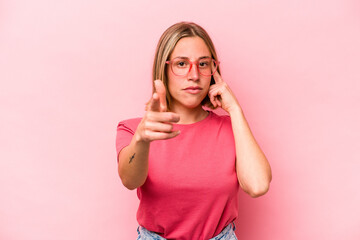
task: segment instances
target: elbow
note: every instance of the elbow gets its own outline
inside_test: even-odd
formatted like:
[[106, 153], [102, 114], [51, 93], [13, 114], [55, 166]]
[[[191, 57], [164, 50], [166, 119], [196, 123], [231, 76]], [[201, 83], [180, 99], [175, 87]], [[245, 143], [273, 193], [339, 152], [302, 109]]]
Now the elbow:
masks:
[[122, 183], [127, 189], [132, 190], [137, 189], [135, 188], [139, 187], [130, 182], [120, 176], [120, 178], [122, 182]]
[[249, 191], [248, 190], [248, 194], [253, 198], [256, 198], [264, 195], [268, 192], [269, 188], [269, 184], [264, 184], [266, 185], [260, 186]]
[[240, 185], [245, 192], [253, 198], [256, 198], [264, 195], [268, 192], [270, 187], [270, 183], [271, 179], [268, 180], [263, 182], [250, 185], [240, 184]]
[[127, 189], [132, 190], [136, 189], [136, 187], [127, 182], [122, 179], [121, 179], [123, 184]]
[[134, 190], [138, 187], [130, 186], [126, 186], [124, 185], [127, 189], [132, 190]]
[[268, 192], [270, 187], [270, 183], [272, 180], [272, 175], [271, 170], [270, 170], [267, 176], [256, 184], [251, 188], [249, 189], [251, 189], [248, 193], [252, 198], [256, 198], [264, 195]]
[[134, 185], [134, 181], [131, 181], [131, 177], [130, 179], [129, 177], [125, 172], [121, 171], [120, 165], [119, 164], [118, 173], [118, 174], [122, 183], [127, 189], [132, 190], [136, 189], [138, 187], [135, 183]]
[[137, 183], [127, 177], [124, 176], [120, 174], [119, 175], [123, 185], [128, 189], [130, 190], [134, 190], [143, 185], [145, 181], [143, 182]]

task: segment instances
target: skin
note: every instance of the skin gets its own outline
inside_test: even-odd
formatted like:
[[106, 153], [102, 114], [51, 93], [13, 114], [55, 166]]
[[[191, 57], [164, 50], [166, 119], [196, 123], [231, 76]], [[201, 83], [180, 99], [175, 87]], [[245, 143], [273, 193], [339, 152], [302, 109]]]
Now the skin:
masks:
[[[200, 75], [195, 65], [193, 65], [189, 73], [185, 76], [175, 76], [169, 67], [168, 70], [168, 89], [172, 99], [170, 107], [172, 111], [177, 113], [180, 115], [180, 119], [179, 123], [184, 124], [190, 124], [204, 119], [208, 114], [201, 106], [202, 101], [209, 92], [211, 76], [204, 76]], [[186, 57], [191, 61], [196, 61], [203, 57], [211, 57], [211, 54], [205, 42], [199, 37], [187, 37], [179, 40], [170, 57], [172, 59], [179, 57]], [[201, 91], [197, 94], [193, 94], [187, 93], [184, 89], [191, 86], [201, 87]]]
[[[222, 78], [218, 72], [214, 73], [215, 84], [210, 86], [211, 77], [205, 77], [199, 74], [197, 69], [194, 65], [190, 72], [185, 76], [180, 77], [173, 74], [170, 69], [167, 73], [169, 81], [168, 84], [169, 91], [172, 99], [170, 108], [173, 112], [166, 112], [166, 90], [161, 80], [155, 80], [155, 87], [156, 91], [153, 95], [150, 104], [133, 137], [131, 143], [120, 152], [118, 169], [119, 175], [124, 185], [129, 189], [135, 189], [145, 183], [148, 172], [148, 159], [150, 144], [151, 141], [173, 138], [181, 133], [178, 131], [172, 131], [173, 123], [189, 124], [205, 119], [208, 113], [201, 107], [201, 101], [208, 95], [211, 101], [214, 106], [223, 108], [230, 116], [234, 136], [236, 151], [236, 170], [239, 183], [242, 189], [252, 197], [257, 197], [265, 194], [268, 190], [272, 178], [270, 165], [251, 132], [239, 103], [230, 88]], [[204, 41], [198, 37], [187, 37], [179, 40], [172, 53], [169, 59], [173, 59], [180, 56], [189, 58], [191, 61], [195, 61], [204, 56], [211, 56], [210, 52]], [[197, 86], [202, 89], [196, 94], [191, 94], [184, 89], [190, 86]]]

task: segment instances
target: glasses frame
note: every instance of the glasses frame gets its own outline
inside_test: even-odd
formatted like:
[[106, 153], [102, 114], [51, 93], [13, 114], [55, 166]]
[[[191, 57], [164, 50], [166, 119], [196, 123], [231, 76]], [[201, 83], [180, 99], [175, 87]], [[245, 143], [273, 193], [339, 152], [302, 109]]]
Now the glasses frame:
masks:
[[[194, 64], [196, 64], [195, 65], [197, 69], [199, 74], [206, 77], [213, 76], [217, 70], [218, 66], [220, 65], [220, 61], [216, 61], [215, 59], [211, 58], [212, 62], [216, 64], [215, 67], [214, 71], [209, 75], [205, 75], [200, 72], [199, 65], [199, 61], [202, 59], [194, 61], [189, 60], [191, 59], [178, 57], [171, 60], [165, 62], [165, 63], [170, 65], [170, 68], [172, 72], [175, 76], [187, 76], [191, 70]], [[188, 72], [185, 74], [180, 75], [176, 74], [175, 73], [172, 67], [172, 62], [173, 64], [174, 60], [178, 59], [178, 58], [186, 60], [190, 63], [190, 67]]]

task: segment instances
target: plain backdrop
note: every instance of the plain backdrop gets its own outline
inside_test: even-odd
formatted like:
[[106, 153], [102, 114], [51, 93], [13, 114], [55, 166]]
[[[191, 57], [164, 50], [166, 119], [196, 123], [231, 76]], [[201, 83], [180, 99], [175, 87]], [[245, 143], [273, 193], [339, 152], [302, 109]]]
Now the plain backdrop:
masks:
[[239, 239], [254, 240], [300, 240], [304, 239], [351, 240], [360, 239], [360, 153], [360, 1], [350, 0], [204, 1], [184, 1], [44, 0], [25, 1], [17, 0], [1, 0], [0, 6], [0, 240], [84, 240], [128, 240], [136, 238], [136, 213], [138, 202], [136, 191], [127, 190], [118, 178], [115, 145], [116, 126], [120, 120], [143, 116], [145, 103], [151, 95], [151, 70], [156, 44], [165, 29], [178, 21], [194, 21], [206, 29], [214, 41], [221, 63], [222, 77], [228, 83], [239, 100], [254, 134], [272, 166], [273, 178], [270, 190], [265, 196], [254, 199], [240, 191], [239, 210], [236, 233]]

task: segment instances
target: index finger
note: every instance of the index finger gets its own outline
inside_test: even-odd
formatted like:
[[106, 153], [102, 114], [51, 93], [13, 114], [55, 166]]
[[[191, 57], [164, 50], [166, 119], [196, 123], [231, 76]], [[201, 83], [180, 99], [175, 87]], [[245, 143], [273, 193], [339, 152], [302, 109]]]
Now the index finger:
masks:
[[215, 81], [215, 83], [219, 83], [223, 82], [223, 80], [218, 71], [216, 71], [213, 76]]
[[160, 111], [167, 111], [166, 94], [166, 90], [164, 85], [162, 81], [160, 80], [156, 80], [154, 81], [156, 92], [157, 93], [159, 97], [160, 107]]
[[160, 111], [160, 104], [159, 97], [157, 93], [154, 93], [150, 101], [150, 105], [148, 109], [148, 110], [158, 112]]
[[[215, 83], [218, 83], [223, 82], [223, 81], [218, 71], [217, 69], [213, 75], [213, 77], [215, 81]], [[213, 64], [212, 69], [215, 67]]]

